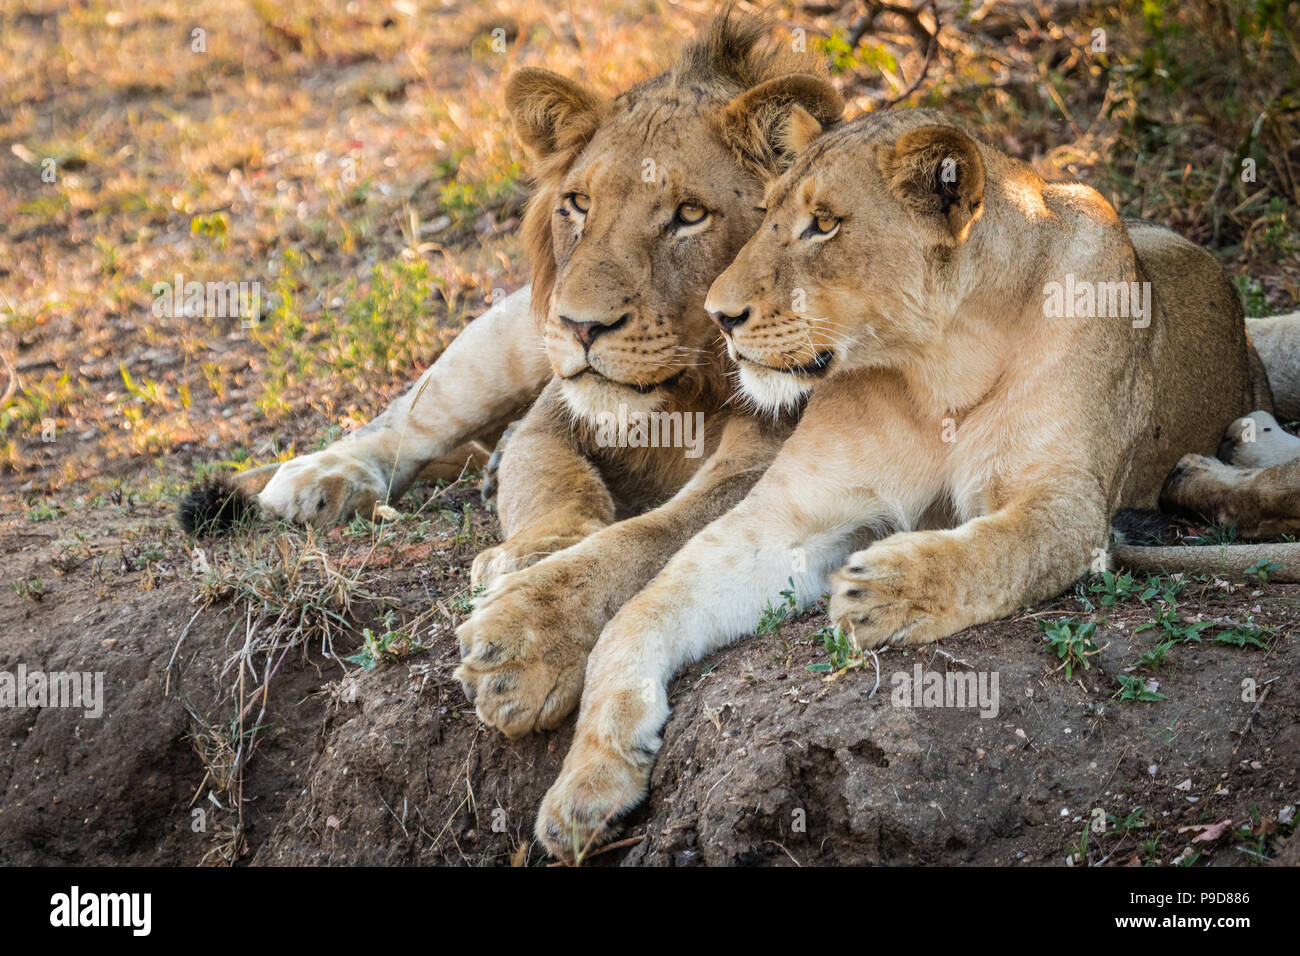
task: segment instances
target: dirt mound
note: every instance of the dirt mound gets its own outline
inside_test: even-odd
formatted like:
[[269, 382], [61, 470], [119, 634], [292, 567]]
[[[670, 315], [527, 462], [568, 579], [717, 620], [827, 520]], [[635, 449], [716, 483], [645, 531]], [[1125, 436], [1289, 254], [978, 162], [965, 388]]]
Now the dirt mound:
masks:
[[[1065, 863], [1090, 823], [1092, 862], [1170, 862], [1206, 827], [1227, 818], [1250, 823], [1252, 805], [1267, 816], [1296, 801], [1297, 725], [1294, 687], [1276, 688], [1241, 737], [1254, 704], [1242, 700], [1241, 680], [1290, 673], [1300, 653], [1290, 639], [1274, 655], [1251, 658], [1230, 647], [1190, 647], [1177, 672], [1161, 677], [1162, 702], [1109, 701], [1109, 679], [1150, 643], [1117, 630], [1098, 636], [1105, 648], [1079, 682], [1053, 675], [1031, 620], [980, 628], [944, 650], [884, 654], [879, 689], [871, 667], [830, 680], [804, 669], [821, 655], [805, 642], [812, 624], [788, 624], [784, 644], [756, 638], [719, 653], [679, 678], [649, 801], [624, 827], [639, 842], [591, 861], [634, 865], [892, 863]], [[255, 863], [517, 863], [541, 859], [530, 843], [533, 812], [562, 761], [572, 730], [509, 742], [479, 727], [451, 676], [456, 655], [445, 647], [416, 671], [394, 668], [357, 679], [328, 723], [307, 781]], [[902, 706], [894, 673], [913, 675], [918, 664], [923, 674], [998, 673], [999, 713], [982, 718], [975, 708]], [[1215, 860], [1237, 864], [1246, 860], [1225, 846]]]
[[[1283, 852], [1300, 792], [1300, 697], [1297, 687], [1300, 586], [1224, 589], [1210, 581], [1185, 590], [1161, 631], [1155, 605], [1129, 598], [1099, 611], [1088, 665], [1067, 678], [1038, 624], [1081, 615], [1073, 595], [920, 651], [884, 653], [838, 675], [810, 670], [829, 659], [811, 614], [692, 665], [670, 688], [673, 710], [647, 804], [625, 821], [620, 846], [588, 858], [592, 865], [904, 863], [938, 864], [1252, 862]], [[524, 864], [545, 862], [531, 838], [535, 809], [560, 768], [573, 728], [511, 742], [480, 725], [451, 674], [458, 660], [450, 632], [469, 554], [486, 543], [458, 500], [446, 505], [446, 527], [414, 525], [385, 545], [359, 544], [394, 607], [429, 609], [417, 635], [427, 648], [366, 670], [299, 649], [286, 656], [264, 695], [249, 669], [244, 723], [232, 709], [230, 656], [249, 632], [249, 608], [235, 595], [201, 608], [190, 546], [169, 529], [169, 513], [119, 525], [120, 514], [86, 514], [78, 548], [57, 545], [55, 531], [30, 524], [4, 538], [17, 586], [0, 593], [0, 670], [103, 672], [106, 687], [101, 718], [74, 708], [0, 708], [0, 863]], [[1267, 640], [1222, 643], [1212, 637], [1226, 622], [1249, 620]], [[355, 635], [387, 626], [378, 607], [354, 607]], [[219, 786], [242, 739], [247, 743], [243, 777]], [[1135, 676], [1149, 700], [1116, 699], [1121, 677]], [[350, 572], [355, 563], [336, 537], [326, 543], [333, 564]], [[1212, 623], [1162, 651], [1161, 634], [1189, 634], [1194, 621]]]

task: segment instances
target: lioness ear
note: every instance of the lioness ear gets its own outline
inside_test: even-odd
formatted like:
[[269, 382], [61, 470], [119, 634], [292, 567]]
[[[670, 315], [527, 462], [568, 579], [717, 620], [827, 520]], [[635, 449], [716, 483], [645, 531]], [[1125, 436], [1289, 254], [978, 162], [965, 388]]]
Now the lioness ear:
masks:
[[764, 82], [735, 97], [722, 111], [722, 137], [743, 159], [756, 164], [776, 175], [789, 165], [800, 151], [828, 125], [837, 122], [842, 116], [844, 105], [841, 97], [828, 81], [810, 74], [792, 74]]
[[511, 75], [506, 88], [506, 103], [521, 141], [541, 160], [560, 150], [582, 145], [591, 137], [610, 106], [605, 98], [564, 77], [543, 69], [525, 68]]
[[965, 241], [971, 226], [982, 210], [985, 176], [984, 165], [975, 142], [960, 130], [946, 126], [928, 126], [908, 131], [891, 147], [881, 146], [877, 155], [878, 166], [891, 192], [917, 216], [941, 218], [959, 242]]

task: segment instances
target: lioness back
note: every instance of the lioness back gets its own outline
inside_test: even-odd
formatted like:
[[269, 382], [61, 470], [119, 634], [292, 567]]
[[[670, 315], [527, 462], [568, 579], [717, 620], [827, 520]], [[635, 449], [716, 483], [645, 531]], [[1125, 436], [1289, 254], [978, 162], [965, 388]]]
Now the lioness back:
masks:
[[1190, 451], [1212, 455], [1220, 441], [1224, 424], [1255, 409], [1272, 409], [1267, 385], [1256, 357], [1249, 355], [1242, 309], [1236, 291], [1212, 255], [1163, 226], [1132, 219], [1126, 223], [1144, 278], [1152, 284], [1153, 313], [1150, 330], [1135, 328], [1120, 334], [1151, 335], [1151, 357], [1155, 365], [1153, 410], [1146, 441], [1140, 443], [1122, 498], [1129, 507], [1156, 508], [1162, 483], [1182, 455]]

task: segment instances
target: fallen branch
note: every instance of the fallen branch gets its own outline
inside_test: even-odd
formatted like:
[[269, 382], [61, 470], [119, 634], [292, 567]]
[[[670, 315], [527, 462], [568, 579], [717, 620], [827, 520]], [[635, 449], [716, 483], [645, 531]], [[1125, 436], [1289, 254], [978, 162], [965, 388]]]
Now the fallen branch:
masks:
[[1279, 544], [1238, 544], [1222, 546], [1114, 546], [1111, 553], [1117, 564], [1131, 570], [1154, 573], [1164, 571], [1189, 573], [1243, 579], [1249, 570], [1269, 564], [1275, 565], [1268, 570], [1268, 580], [1286, 583], [1300, 583], [1300, 545], [1283, 543]]

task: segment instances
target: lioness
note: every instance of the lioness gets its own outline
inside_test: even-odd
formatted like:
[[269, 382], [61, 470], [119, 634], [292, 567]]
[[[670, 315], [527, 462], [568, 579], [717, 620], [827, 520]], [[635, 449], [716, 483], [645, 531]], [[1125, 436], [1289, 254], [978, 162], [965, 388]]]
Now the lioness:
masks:
[[[1111, 518], [1119, 507], [1154, 508], [1169, 470], [1185, 451], [1214, 449], [1226, 422], [1270, 403], [1267, 382], [1250, 354], [1236, 293], [1213, 258], [1165, 229], [1124, 223], [1100, 194], [1079, 183], [1050, 183], [934, 110], [904, 110], [872, 115], [823, 134], [820, 122], [795, 110], [786, 141], [800, 153], [790, 170], [767, 189], [763, 225], [712, 287], [706, 304], [722, 330], [748, 396], [775, 412], [807, 401], [799, 424], [747, 498], [691, 540], [607, 626], [591, 654], [574, 743], [538, 817], [536, 833], [554, 855], [569, 856], [643, 796], [668, 711], [666, 682], [680, 666], [750, 631], [770, 596], [792, 578], [797, 601], [804, 606], [830, 587], [830, 616], [861, 649], [932, 641], [1057, 593], [1088, 571], [1107, 550]], [[1122, 316], [1102, 315], [1085, 289], [1126, 289], [1150, 306]], [[1070, 308], [1053, 308], [1048, 290], [1080, 289]]]

